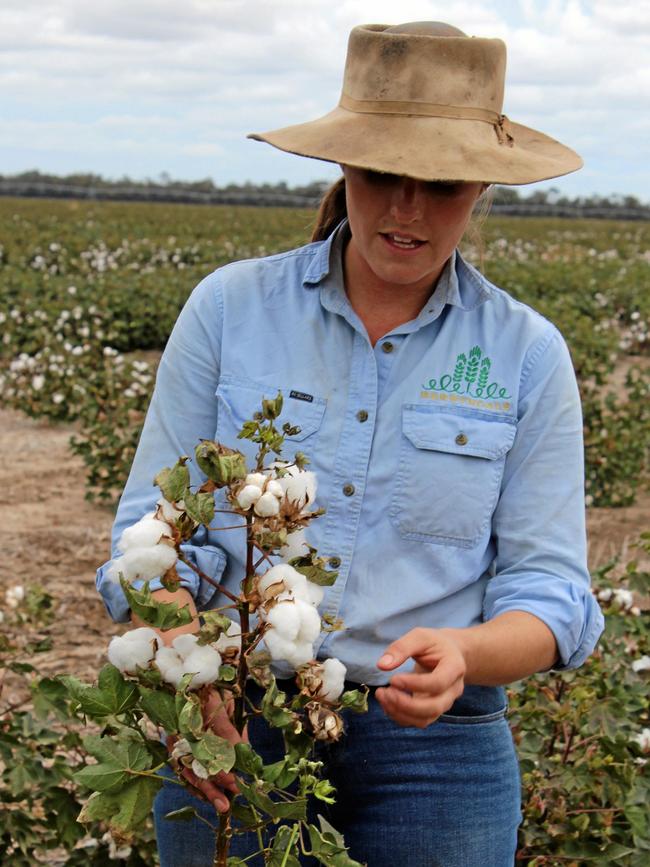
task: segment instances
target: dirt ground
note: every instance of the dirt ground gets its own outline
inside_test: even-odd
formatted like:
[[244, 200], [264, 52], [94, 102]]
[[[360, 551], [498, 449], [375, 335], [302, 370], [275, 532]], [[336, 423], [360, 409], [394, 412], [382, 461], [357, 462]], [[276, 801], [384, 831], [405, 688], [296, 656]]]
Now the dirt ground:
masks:
[[[84, 469], [81, 460], [70, 453], [67, 445], [72, 427], [32, 420], [17, 412], [0, 409], [0, 546], [0, 609], [4, 604], [4, 592], [9, 586], [37, 581], [55, 598], [56, 619], [49, 631], [53, 638], [53, 650], [38, 655], [38, 667], [41, 674], [69, 673], [92, 681], [105, 659], [105, 650], [110, 637], [124, 629], [110, 620], [95, 589], [95, 568], [108, 557], [112, 511], [108, 508], [89, 504], [84, 498]], [[617, 554], [629, 559], [635, 556], [633, 544], [639, 533], [650, 529], [650, 494], [641, 496], [637, 505], [622, 509], [592, 509], [589, 517], [590, 537], [589, 555], [590, 565], [593, 569]], [[7, 682], [3, 700], [15, 684]]]

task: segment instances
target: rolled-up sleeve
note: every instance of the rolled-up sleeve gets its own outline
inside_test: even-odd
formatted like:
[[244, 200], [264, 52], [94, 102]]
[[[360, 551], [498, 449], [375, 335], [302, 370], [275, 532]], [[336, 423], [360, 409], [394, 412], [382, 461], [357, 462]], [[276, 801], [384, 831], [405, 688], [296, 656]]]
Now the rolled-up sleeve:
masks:
[[[181, 455], [191, 455], [200, 438], [214, 439], [216, 428], [216, 390], [219, 376], [222, 317], [217, 273], [204, 279], [190, 296], [175, 325], [160, 362], [154, 391], [129, 477], [119, 504], [112, 532], [112, 557], [117, 556], [116, 546], [123, 530], [154, 509], [160, 493], [152, 480], [163, 467], [173, 465]], [[204, 573], [218, 581], [226, 565], [226, 554], [221, 548], [207, 543], [207, 530], [201, 528], [183, 548], [185, 556]], [[111, 560], [97, 569], [96, 584], [110, 616], [117, 622], [129, 621], [130, 611], [121, 587], [108, 577]], [[189, 590], [200, 609], [208, 607], [216, 591], [212, 584], [203, 580], [187, 565], [178, 562], [177, 568], [182, 586]], [[189, 462], [191, 485], [200, 485], [204, 479], [194, 462]], [[149, 583], [152, 590], [162, 587], [160, 578]]]
[[575, 376], [566, 344], [557, 330], [549, 326], [549, 331], [529, 352], [523, 369], [518, 410], [518, 427], [514, 443], [506, 459], [501, 492], [493, 520], [493, 528], [497, 550], [493, 576], [487, 583], [483, 613], [485, 620], [512, 610], [526, 611], [540, 618], [554, 633], [559, 651], [558, 669], [579, 667], [593, 650], [604, 626], [604, 618], [590, 587], [590, 576], [587, 568], [584, 493], [584, 461], [581, 408]]

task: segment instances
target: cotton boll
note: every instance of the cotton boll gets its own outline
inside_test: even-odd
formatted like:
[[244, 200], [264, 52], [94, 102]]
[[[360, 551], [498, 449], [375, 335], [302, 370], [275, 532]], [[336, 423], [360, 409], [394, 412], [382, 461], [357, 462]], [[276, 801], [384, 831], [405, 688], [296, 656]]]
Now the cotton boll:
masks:
[[148, 667], [161, 643], [159, 635], [151, 627], [141, 627], [130, 631], [121, 636], [115, 636], [111, 641], [108, 648], [108, 658], [111, 664], [124, 673], [132, 674], [136, 672], [136, 665], [143, 669]]
[[298, 635], [301, 628], [302, 620], [301, 614], [296, 604], [292, 601], [279, 602], [270, 610], [264, 619], [285, 638], [290, 641], [294, 641]]
[[264, 493], [257, 501], [254, 506], [255, 513], [261, 517], [269, 517], [279, 513], [279, 500], [271, 493]]
[[280, 555], [285, 562], [295, 558], [305, 556], [308, 552], [306, 536], [302, 528], [288, 535], [287, 540], [287, 544], [280, 549]]
[[206, 646], [199, 646], [191, 653], [186, 658], [183, 663], [184, 673], [194, 672], [194, 676], [191, 681], [190, 688], [195, 689], [205, 684], [210, 683], [217, 679], [222, 661], [221, 656], [217, 650], [207, 644]]
[[179, 685], [184, 673], [183, 666], [183, 662], [179, 654], [171, 647], [162, 647], [157, 652], [155, 658], [155, 663], [161, 674], [164, 681], [171, 684], [175, 687]]
[[340, 660], [333, 658], [325, 660], [322, 664], [322, 686], [319, 694], [326, 701], [334, 702], [338, 700], [343, 690], [347, 670], [344, 664]]
[[161, 576], [177, 562], [177, 552], [171, 545], [159, 544], [151, 547], [144, 547], [132, 548], [125, 552], [121, 560], [121, 569], [127, 581], [131, 581], [137, 578], [148, 580]]
[[162, 536], [171, 536], [171, 529], [167, 523], [153, 518], [144, 518], [135, 524], [125, 529], [122, 534], [118, 543], [118, 549], [123, 552], [133, 548], [144, 547], [150, 547], [156, 545]]
[[173, 523], [184, 513], [185, 505], [183, 500], [178, 502], [177, 506], [162, 498], [156, 502], [161, 510], [164, 519]]
[[296, 652], [296, 646], [293, 642], [285, 638], [275, 629], [269, 629], [264, 636], [264, 642], [268, 651], [271, 655], [272, 659], [277, 661], [284, 660], [288, 660], [290, 656]]
[[258, 581], [258, 590], [263, 597], [266, 591], [273, 585], [284, 581], [286, 577], [296, 570], [286, 564], [279, 564], [270, 568]]
[[306, 601], [317, 608], [322, 603], [324, 596], [324, 588], [308, 580], [307, 581], [306, 588], [307, 594]]
[[313, 645], [309, 642], [296, 644], [292, 653], [286, 657], [286, 661], [288, 662], [296, 669], [305, 664], [313, 659]]
[[284, 496], [284, 490], [282, 486], [278, 481], [274, 480], [269, 480], [266, 486], [266, 493], [274, 494], [272, 495], [281, 500]]
[[225, 652], [228, 648], [237, 647], [239, 651], [241, 648], [241, 640], [242, 638], [240, 625], [233, 621], [229, 626], [226, 632], [221, 635], [217, 641], [212, 643], [212, 647], [221, 653]]
[[650, 670], [650, 656], [644, 655], [638, 659], [634, 660], [631, 666], [633, 671], [637, 673], [643, 671]]
[[253, 505], [258, 502], [262, 495], [262, 491], [260, 487], [248, 483], [239, 493], [237, 496], [237, 502], [240, 508], [247, 510]]
[[267, 476], [263, 473], [249, 473], [245, 478], [245, 485], [252, 485], [257, 487], [263, 489], [265, 484], [267, 480]]
[[287, 498], [298, 503], [298, 505], [303, 506], [314, 501], [316, 496], [317, 486], [317, 482], [315, 473], [311, 471], [301, 471], [296, 466], [292, 466], [287, 469], [287, 474], [280, 479], [280, 483], [284, 489]]
[[313, 606], [306, 602], [297, 599], [294, 603], [299, 612], [300, 622], [300, 627], [296, 640], [299, 644], [307, 642], [313, 643], [319, 636], [321, 629], [321, 621], [319, 613]]
[[183, 660], [198, 647], [198, 635], [191, 633], [185, 633], [177, 636], [172, 642], [172, 646], [178, 653]]

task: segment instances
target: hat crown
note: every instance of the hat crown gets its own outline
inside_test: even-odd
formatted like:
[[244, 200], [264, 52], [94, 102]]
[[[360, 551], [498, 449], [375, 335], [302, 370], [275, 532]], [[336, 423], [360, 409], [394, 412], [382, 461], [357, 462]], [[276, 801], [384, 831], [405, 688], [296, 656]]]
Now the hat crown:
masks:
[[439, 36], [392, 32], [384, 25], [362, 25], [354, 28], [350, 35], [343, 84], [342, 105], [346, 98], [379, 103], [414, 103], [483, 109], [500, 114], [502, 110], [506, 59], [506, 48], [502, 40], [471, 37]]

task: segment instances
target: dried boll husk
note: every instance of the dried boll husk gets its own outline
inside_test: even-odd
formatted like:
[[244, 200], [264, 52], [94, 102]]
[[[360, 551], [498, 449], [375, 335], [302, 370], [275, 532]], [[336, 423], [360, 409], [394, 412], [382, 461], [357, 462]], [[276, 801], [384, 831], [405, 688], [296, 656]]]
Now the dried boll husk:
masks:
[[323, 661], [313, 661], [301, 669], [298, 675], [298, 686], [303, 693], [315, 699], [330, 703], [336, 703], [343, 692], [345, 678], [347, 671], [343, 663], [335, 658], [330, 658]]
[[337, 741], [342, 735], [344, 730], [343, 721], [340, 715], [334, 711], [317, 703], [310, 703], [306, 706], [307, 712], [307, 717], [315, 739], [320, 741], [333, 742]]

